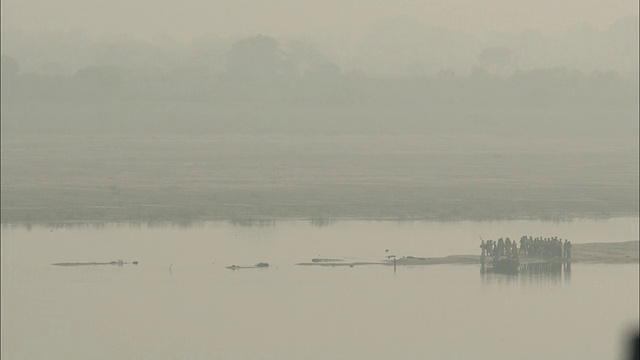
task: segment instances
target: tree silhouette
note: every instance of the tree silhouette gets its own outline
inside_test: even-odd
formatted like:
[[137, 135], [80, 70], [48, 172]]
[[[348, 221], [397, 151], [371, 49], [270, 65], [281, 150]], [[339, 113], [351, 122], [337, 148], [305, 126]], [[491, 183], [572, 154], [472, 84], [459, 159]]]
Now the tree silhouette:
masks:
[[260, 84], [269, 84], [278, 83], [294, 74], [294, 70], [292, 62], [286, 53], [281, 49], [280, 44], [276, 39], [267, 36], [260, 35], [242, 39], [234, 43], [227, 55], [227, 73], [233, 80], [238, 81]]
[[517, 59], [514, 53], [510, 48], [504, 47], [491, 47], [489, 48], [485, 48], [478, 56], [478, 61], [479, 65], [493, 73], [501, 73], [505, 68], [514, 67], [517, 65]]

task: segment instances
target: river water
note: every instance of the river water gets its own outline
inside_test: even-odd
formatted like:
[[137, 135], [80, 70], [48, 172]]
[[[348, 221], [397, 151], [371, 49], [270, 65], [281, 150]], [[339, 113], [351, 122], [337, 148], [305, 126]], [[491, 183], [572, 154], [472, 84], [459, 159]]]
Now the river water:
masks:
[[[3, 226], [2, 234], [2, 359], [17, 359], [443, 359], [491, 358], [496, 359], [539, 359], [547, 358], [620, 359], [630, 331], [638, 328], [638, 264], [614, 265], [574, 263], [571, 269], [531, 269], [516, 276], [482, 274], [476, 265], [438, 265], [394, 268], [385, 266], [339, 267], [314, 267], [294, 265], [315, 258], [338, 258], [356, 261], [378, 261], [388, 255], [429, 257], [478, 253], [479, 237], [557, 236], [578, 243], [638, 240], [638, 217], [603, 220], [578, 220], [570, 222], [509, 221], [505, 222], [387, 222], [341, 221], [323, 227], [299, 220], [260, 226], [239, 226], [227, 223], [206, 223], [191, 227], [115, 225], [59, 228]], [[139, 261], [139, 265], [56, 267], [50, 263], [107, 261]], [[268, 261], [270, 268], [229, 270], [229, 264], [252, 265]]]

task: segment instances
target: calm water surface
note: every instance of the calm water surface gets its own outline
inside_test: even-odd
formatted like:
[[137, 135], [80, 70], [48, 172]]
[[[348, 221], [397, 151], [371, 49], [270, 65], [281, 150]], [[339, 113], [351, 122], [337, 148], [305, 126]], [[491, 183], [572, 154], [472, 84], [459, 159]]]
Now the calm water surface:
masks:
[[[336, 257], [361, 261], [383, 259], [386, 255], [439, 256], [477, 253], [480, 235], [485, 238], [532, 236], [558, 236], [576, 243], [638, 240], [638, 218], [624, 218], [601, 221], [586, 220], [563, 223], [528, 221], [501, 222], [409, 223], [344, 221], [320, 228], [305, 222], [284, 222], [271, 226], [238, 227], [225, 223], [210, 223], [191, 228], [114, 226], [60, 229], [3, 227], [2, 232], [2, 359], [400, 359], [465, 359], [472, 358], [525, 359], [558, 358], [619, 359], [628, 330], [638, 327], [638, 264], [622, 265], [573, 264], [571, 271], [534, 271], [514, 277], [480, 273], [478, 265], [450, 265], [397, 268], [378, 266], [324, 268], [295, 266], [316, 257]], [[59, 262], [117, 261], [141, 261], [138, 266], [55, 267], [48, 264]], [[269, 269], [226, 270], [230, 264], [251, 265], [262, 261], [272, 264]]]

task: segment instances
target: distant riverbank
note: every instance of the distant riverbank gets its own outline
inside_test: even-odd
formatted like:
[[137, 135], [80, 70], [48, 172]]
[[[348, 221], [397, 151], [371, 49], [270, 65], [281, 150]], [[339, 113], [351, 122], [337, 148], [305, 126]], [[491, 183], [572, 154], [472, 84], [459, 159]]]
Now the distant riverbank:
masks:
[[401, 135], [320, 135], [308, 136], [260, 135], [216, 135], [196, 137], [164, 136], [29, 136], [2, 139], [1, 223], [6, 224], [104, 223], [123, 222], [154, 224], [161, 223], [187, 224], [202, 221], [227, 221], [237, 224], [255, 224], [277, 220], [307, 220], [319, 225], [337, 220], [450, 221], [466, 220], [486, 221], [522, 219], [563, 220], [578, 218], [604, 218], [638, 215], [638, 163], [637, 142], [616, 139], [602, 140], [502, 138], [489, 136]]

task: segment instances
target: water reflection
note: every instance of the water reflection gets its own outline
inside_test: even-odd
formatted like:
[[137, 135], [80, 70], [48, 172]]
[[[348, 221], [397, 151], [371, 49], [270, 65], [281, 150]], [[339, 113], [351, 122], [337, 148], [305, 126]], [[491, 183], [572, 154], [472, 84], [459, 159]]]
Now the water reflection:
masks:
[[568, 261], [564, 263], [564, 278], [565, 282], [566, 282], [570, 281], [571, 273], [571, 261]]
[[276, 225], [276, 220], [268, 219], [232, 219], [227, 222], [233, 226], [246, 227], [272, 227]]
[[545, 262], [520, 264], [518, 274], [506, 274], [493, 272], [486, 268], [482, 265], [480, 271], [483, 284], [500, 284], [523, 283], [533, 283], [537, 284], [546, 283], [553, 284], [568, 283], [571, 279], [571, 262]]
[[309, 221], [312, 226], [319, 227], [324, 227], [333, 225], [336, 221], [335, 219], [317, 218], [315, 219], [310, 219]]
[[529, 263], [521, 264], [519, 270], [520, 270], [520, 274], [534, 276], [547, 274], [553, 276], [560, 276], [563, 268], [563, 264], [559, 262], [542, 262], [540, 263]]

